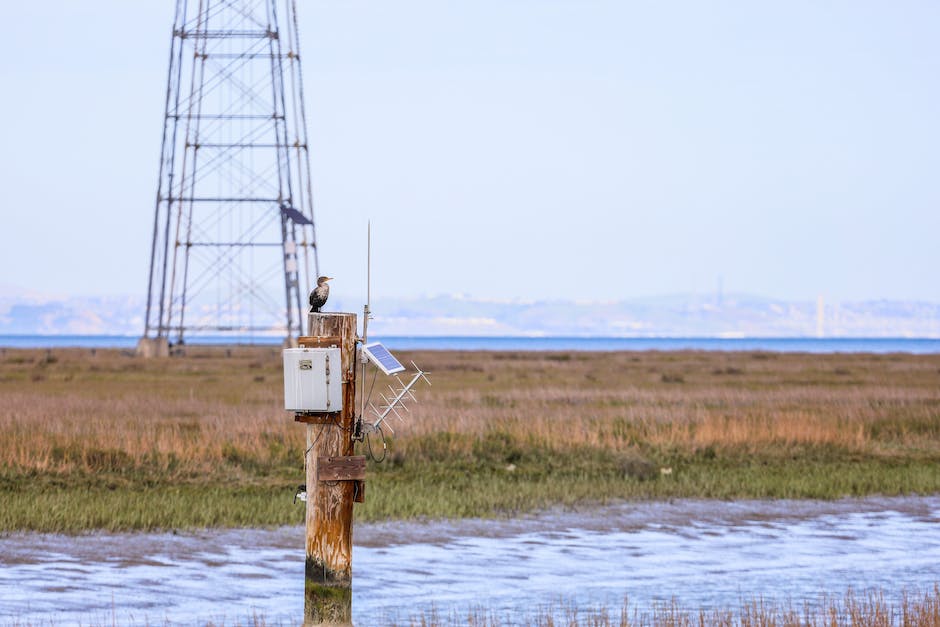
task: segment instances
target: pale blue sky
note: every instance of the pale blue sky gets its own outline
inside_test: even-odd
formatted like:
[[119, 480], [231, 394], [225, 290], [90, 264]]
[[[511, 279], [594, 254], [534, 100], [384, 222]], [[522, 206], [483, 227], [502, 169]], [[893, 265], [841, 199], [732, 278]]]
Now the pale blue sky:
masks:
[[[364, 293], [365, 221], [373, 219], [373, 295], [459, 293], [480, 297], [622, 299], [680, 292], [742, 292], [789, 299], [853, 300], [875, 298], [940, 299], [940, 2], [655, 2], [527, 0], [417, 1], [298, 1], [321, 266], [346, 297]], [[173, 6], [171, 1], [77, 3], [62, 1], [6, 3], [0, 36], [3, 136], [0, 145], [0, 284], [60, 294], [145, 294]]]

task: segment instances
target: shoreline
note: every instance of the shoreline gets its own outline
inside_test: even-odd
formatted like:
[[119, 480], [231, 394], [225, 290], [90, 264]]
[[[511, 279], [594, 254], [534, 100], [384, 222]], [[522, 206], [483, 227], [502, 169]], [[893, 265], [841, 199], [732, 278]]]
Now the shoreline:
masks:
[[[770, 352], [823, 354], [842, 353], [864, 354], [869, 353], [940, 354], [940, 337], [839, 336], [835, 337], [793, 336], [549, 336], [383, 336], [373, 334], [372, 340], [380, 340], [393, 350], [474, 351], [537, 351], [615, 352], [624, 351], [686, 351], [733, 352], [761, 350]], [[63, 335], [0, 335], [0, 350], [27, 350], [80, 348], [110, 350], [135, 350], [139, 336]], [[216, 338], [197, 338], [182, 345], [183, 349], [230, 349], [282, 347], [282, 337], [255, 337], [242, 342], [220, 337]]]

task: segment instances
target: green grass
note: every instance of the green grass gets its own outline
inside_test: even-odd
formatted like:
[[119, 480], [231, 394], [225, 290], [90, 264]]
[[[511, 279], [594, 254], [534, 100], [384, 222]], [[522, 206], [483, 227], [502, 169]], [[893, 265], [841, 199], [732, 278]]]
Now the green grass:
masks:
[[634, 499], [704, 498], [719, 499], [763, 498], [832, 499], [870, 495], [930, 494], [940, 492], [940, 459], [858, 459], [821, 452], [797, 454], [790, 458], [759, 457], [657, 456], [662, 462], [650, 471], [633, 457], [626, 460], [601, 452], [579, 452], [568, 456], [545, 451], [531, 459], [498, 465], [465, 461], [436, 461], [378, 468], [370, 477], [369, 499], [356, 510], [362, 520], [380, 520], [385, 518], [502, 516], [554, 506], [571, 506]]
[[222, 527], [256, 527], [303, 524], [303, 506], [292, 504], [293, 486], [188, 485], [132, 484], [115, 489], [95, 483], [85, 485], [72, 479], [66, 485], [26, 486], [22, 489], [3, 491], [3, 506], [0, 510], [0, 531], [26, 530], [59, 533], [78, 533], [90, 530], [122, 531]]
[[[480, 455], [461, 459], [428, 457], [407, 461], [390, 457], [385, 464], [369, 463], [366, 503], [356, 505], [356, 520], [471, 517], [499, 517], [556, 506], [569, 507], [633, 499], [704, 498], [721, 499], [762, 498], [823, 499], [870, 495], [930, 494], [940, 492], [940, 460], [935, 458], [909, 459], [864, 458], [838, 451], [790, 451], [788, 455], [728, 456], [707, 453], [691, 455], [650, 451], [649, 459], [637, 453], [626, 454], [586, 448], [563, 453], [544, 448], [517, 449], [503, 438], [500, 445], [480, 449]], [[0, 481], [3, 506], [0, 510], [0, 529], [74, 533], [94, 529], [115, 531], [303, 524], [303, 504], [292, 499], [302, 471], [281, 470], [228, 484], [218, 476], [169, 482], [144, 473], [108, 473], [18, 476], [6, 475]]]

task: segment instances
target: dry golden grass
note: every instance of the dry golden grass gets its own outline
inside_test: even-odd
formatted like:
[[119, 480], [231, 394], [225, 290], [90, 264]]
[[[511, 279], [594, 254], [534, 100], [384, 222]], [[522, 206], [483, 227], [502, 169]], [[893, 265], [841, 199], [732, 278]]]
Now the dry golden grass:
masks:
[[[445, 440], [446, 454], [470, 456], [475, 442], [494, 432], [556, 451], [587, 447], [618, 451], [640, 446], [688, 451], [729, 450], [750, 453], [805, 447], [828, 447], [882, 458], [934, 455], [940, 450], [940, 355], [826, 355], [690, 352], [599, 353], [427, 352], [406, 354], [431, 373], [433, 387], [419, 389], [419, 402], [406, 424], [393, 423], [395, 448], [404, 455], [420, 455], [429, 438], [443, 433], [459, 435]], [[282, 407], [280, 350], [271, 347], [189, 348], [185, 357], [146, 361], [126, 351], [77, 349], [33, 350], [2, 349], [0, 362], [0, 463], [4, 468], [58, 473], [145, 468], [175, 476], [198, 476], [216, 472], [224, 462], [249, 461], [259, 467], [295, 462], [301, 466], [305, 432]], [[369, 390], [371, 375], [360, 388]]]
[[162, 466], [166, 471], [209, 472], [234, 450], [266, 461], [288, 444], [302, 445], [303, 433], [282, 409], [282, 383], [275, 367], [280, 351], [269, 349], [193, 350], [188, 358], [164, 360], [143, 360], [125, 352], [105, 350], [61, 349], [50, 351], [5, 351], [0, 361], [0, 433], [7, 443], [0, 456], [3, 466], [44, 471], [100, 470], [113, 466], [131, 465]]
[[653, 353], [547, 354], [424, 353], [414, 357], [434, 372], [435, 386], [402, 433], [403, 445], [413, 436], [438, 432], [468, 433], [478, 437], [496, 429], [558, 448], [584, 446], [620, 449], [640, 444], [693, 450], [717, 447], [754, 452], [768, 447], [827, 446], [885, 456], [915, 451], [936, 452], [940, 443], [940, 356], [808, 355], [749, 353]]

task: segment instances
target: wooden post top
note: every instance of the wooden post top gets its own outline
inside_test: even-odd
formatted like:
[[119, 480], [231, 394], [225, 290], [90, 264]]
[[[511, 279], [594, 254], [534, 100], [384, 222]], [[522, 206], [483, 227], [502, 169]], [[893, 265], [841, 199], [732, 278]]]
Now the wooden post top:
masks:
[[336, 317], [357, 316], [357, 313], [341, 312], [308, 312], [308, 318], [313, 318], [317, 317], [322, 318]]
[[338, 312], [312, 312], [308, 314], [308, 332], [321, 325], [327, 327], [344, 324], [344, 322], [350, 319], [355, 320], [358, 315], [354, 313]]
[[332, 312], [322, 313], [308, 313], [307, 335], [298, 339], [299, 345], [301, 339], [324, 337], [340, 337], [348, 341], [355, 341], [357, 333], [357, 315], [353, 313]]

